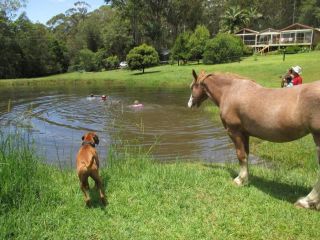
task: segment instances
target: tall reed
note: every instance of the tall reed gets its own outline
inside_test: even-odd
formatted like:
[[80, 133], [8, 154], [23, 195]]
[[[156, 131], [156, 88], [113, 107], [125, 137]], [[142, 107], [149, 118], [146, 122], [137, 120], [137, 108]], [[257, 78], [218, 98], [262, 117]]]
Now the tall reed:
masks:
[[42, 196], [43, 185], [42, 183], [47, 177], [47, 169], [42, 166], [40, 161], [36, 156], [32, 147], [32, 142], [26, 137], [24, 137], [20, 134], [15, 134], [4, 136], [6, 135], [0, 132], [0, 208], [0, 214], [4, 214], [9, 211], [14, 209], [18, 209], [27, 202], [28, 204], [37, 202]]

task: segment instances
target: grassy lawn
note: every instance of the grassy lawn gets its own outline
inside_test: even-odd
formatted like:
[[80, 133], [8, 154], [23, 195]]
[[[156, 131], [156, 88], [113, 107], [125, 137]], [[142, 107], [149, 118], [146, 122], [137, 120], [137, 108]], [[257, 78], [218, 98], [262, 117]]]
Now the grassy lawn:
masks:
[[192, 68], [197, 71], [204, 70], [208, 72], [212, 72], [216, 71], [223, 72], [232, 72], [246, 76], [256, 81], [265, 86], [272, 87], [280, 87], [280, 81], [279, 76], [284, 74], [289, 67], [297, 65], [303, 66], [303, 75], [304, 82], [311, 82], [315, 80], [320, 80], [318, 62], [320, 58], [320, 51], [314, 51], [314, 52], [290, 55], [287, 53], [285, 62], [282, 59], [282, 55], [254, 56], [249, 57], [240, 62], [234, 63], [213, 65], [191, 64], [179, 66], [175, 65], [164, 65], [146, 69], [145, 75], [138, 71], [133, 71], [120, 69], [111, 71], [97, 72], [82, 72], [69, 73], [34, 79], [22, 79], [0, 80], [0, 86], [10, 85], [11, 86], [19, 85], [42, 84], [47, 85], [60, 83], [71, 84], [75, 81], [83, 82], [104, 81], [108, 81], [113, 84], [124, 85], [129, 87], [133, 86], [168, 87], [186, 87], [192, 81]]
[[[315, 182], [318, 170], [315, 147], [310, 136], [284, 144], [277, 144], [255, 139], [251, 141], [251, 152], [269, 161], [262, 165], [256, 166], [250, 165], [250, 185], [240, 188], [233, 185], [232, 180], [238, 173], [238, 164], [211, 164], [178, 162], [170, 164], [160, 164], [143, 155], [109, 156], [108, 166], [102, 169], [101, 174], [105, 182], [109, 205], [105, 208], [101, 207], [94, 192], [94, 204], [92, 208], [85, 207], [75, 170], [66, 169], [62, 170], [42, 164], [27, 145], [17, 139], [0, 137], [0, 239], [230, 239], [319, 239], [320, 214], [316, 211], [297, 209], [292, 205], [298, 198], [307, 194]], [[53, 84], [80, 81], [88, 82], [108, 80], [115, 84], [135, 85], [172, 88], [177, 87], [187, 87], [192, 78], [191, 70], [224, 71], [232, 72], [247, 76], [266, 86], [279, 88], [280, 82], [279, 76], [291, 66], [302, 65], [304, 82], [311, 82], [320, 78], [319, 62], [320, 51], [295, 55], [288, 55], [283, 63], [281, 55], [250, 57], [238, 63], [215, 65], [188, 65], [179, 67], [168, 65], [147, 69], [145, 74], [123, 70], [94, 73], [73, 73], [54, 76], [41, 79], [17, 80], [0, 80], [0, 87], [34, 84]], [[206, 105], [206, 109], [217, 116], [217, 109]]]
[[0, 160], [2, 173], [0, 177], [1, 182], [0, 239], [169, 239], [318, 239], [319, 235], [318, 227], [320, 223], [319, 212], [294, 208], [293, 203], [297, 198], [308, 193], [317, 174], [315, 170], [296, 167], [290, 168], [271, 168], [259, 166], [251, 166], [251, 181], [248, 186], [239, 188], [233, 185], [232, 178], [236, 176], [238, 168], [236, 165], [219, 165], [199, 163], [187, 163], [159, 164], [144, 156], [127, 155], [121, 158], [113, 157], [109, 159], [108, 168], [103, 168], [101, 175], [105, 182], [109, 203], [106, 209], [100, 206], [97, 194], [93, 191], [93, 208], [86, 208], [75, 171], [59, 169], [42, 165], [31, 152], [24, 148], [8, 150], [8, 145], [2, 144]]

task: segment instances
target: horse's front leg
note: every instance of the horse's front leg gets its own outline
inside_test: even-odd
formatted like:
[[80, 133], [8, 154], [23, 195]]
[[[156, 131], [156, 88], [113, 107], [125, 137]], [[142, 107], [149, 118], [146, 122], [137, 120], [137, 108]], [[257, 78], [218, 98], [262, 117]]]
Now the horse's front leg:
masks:
[[[320, 172], [318, 175], [318, 179], [316, 183], [311, 191], [307, 196], [300, 199], [295, 203], [295, 206], [305, 208], [314, 208], [318, 210], [320, 210]], [[317, 147], [318, 162], [320, 165], [320, 134], [313, 134], [313, 137]]]
[[235, 184], [239, 186], [241, 186], [247, 183], [248, 183], [248, 177], [249, 179], [248, 172], [248, 165], [249, 145], [249, 136], [240, 132], [236, 131], [228, 130], [228, 133], [234, 144], [235, 145], [237, 157], [239, 161], [240, 166], [240, 170], [239, 174], [234, 180]]

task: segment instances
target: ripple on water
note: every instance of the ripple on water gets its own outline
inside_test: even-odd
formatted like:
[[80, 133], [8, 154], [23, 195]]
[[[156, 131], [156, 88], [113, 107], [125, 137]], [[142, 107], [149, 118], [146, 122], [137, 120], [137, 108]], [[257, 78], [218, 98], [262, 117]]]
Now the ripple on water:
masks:
[[[10, 112], [0, 114], [1, 129], [5, 131], [16, 128], [27, 130], [35, 140], [38, 150], [46, 157], [49, 162], [66, 162], [71, 165], [81, 142], [81, 137], [85, 131], [96, 131], [100, 138], [99, 154], [104, 158], [111, 143], [119, 143], [118, 139], [126, 140], [126, 147], [140, 147], [146, 151], [153, 145], [151, 153], [155, 159], [168, 161], [177, 159], [196, 160], [204, 160], [210, 162], [227, 162], [235, 160], [234, 150], [221, 125], [212, 121], [209, 114], [200, 109], [193, 111], [185, 107], [190, 93], [182, 91], [163, 91], [158, 92], [146, 91], [128, 91], [124, 89], [114, 89], [106, 101], [102, 101], [99, 97], [89, 98], [85, 95], [91, 92], [84, 93], [77, 88], [70, 92], [66, 91], [58, 94], [45, 95], [41, 92], [34, 92], [29, 96], [22, 99], [18, 98], [12, 100], [12, 108]], [[129, 106], [137, 98], [145, 104], [143, 108], [134, 109]], [[6, 106], [0, 106], [3, 113]]]

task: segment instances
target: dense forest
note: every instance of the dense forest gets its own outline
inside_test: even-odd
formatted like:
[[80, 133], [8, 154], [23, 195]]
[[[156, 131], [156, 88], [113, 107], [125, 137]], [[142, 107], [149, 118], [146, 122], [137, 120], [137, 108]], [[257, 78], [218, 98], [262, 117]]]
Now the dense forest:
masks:
[[[259, 30], [270, 28], [280, 29], [296, 22], [320, 28], [320, 0], [254, 0], [250, 1], [240, 0], [105, 0], [105, 5], [91, 12], [90, 5], [83, 1], [74, 2], [74, 7], [51, 18], [46, 24], [34, 23], [30, 21], [25, 13], [17, 16], [17, 11], [29, 2], [25, 0], [0, 0], [0, 78], [13, 78], [42, 76], [76, 70], [96, 71], [114, 67], [121, 61], [125, 60], [127, 55], [131, 49], [144, 43], [154, 47], [161, 57], [162, 52], [174, 51], [179, 41], [189, 38], [200, 47], [204, 44], [201, 40], [202, 35], [206, 38], [213, 38], [219, 33], [233, 33], [244, 27]], [[196, 55], [198, 50], [194, 48]]]

